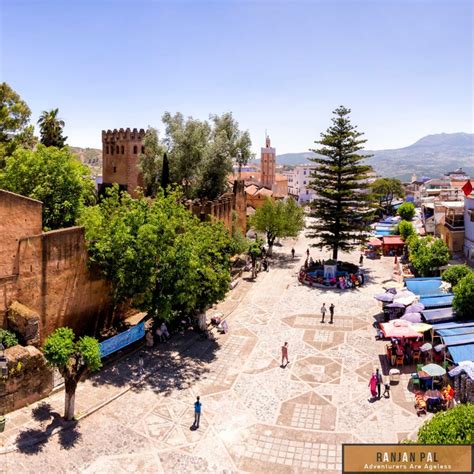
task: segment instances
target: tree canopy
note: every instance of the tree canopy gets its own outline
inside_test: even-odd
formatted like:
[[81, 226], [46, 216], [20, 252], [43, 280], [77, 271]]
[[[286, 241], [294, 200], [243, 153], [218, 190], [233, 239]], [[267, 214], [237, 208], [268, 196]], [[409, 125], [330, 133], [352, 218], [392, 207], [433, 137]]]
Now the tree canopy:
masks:
[[196, 197], [213, 199], [227, 190], [227, 178], [232, 170], [232, 159], [239, 157], [240, 163], [245, 163], [251, 156], [251, 141], [248, 131], [240, 131], [238, 123], [230, 112], [220, 115], [210, 115], [210, 122], [198, 120], [191, 117], [185, 118], [181, 113], [171, 114], [167, 111], [162, 118], [165, 128], [165, 137], [163, 141], [168, 149], [170, 168], [170, 181], [182, 186], [186, 197]]
[[456, 312], [456, 315], [464, 319], [469, 319], [474, 318], [474, 273], [472, 271], [461, 278], [453, 290], [454, 296], [453, 303], [453, 307]]
[[63, 136], [63, 129], [65, 125], [64, 121], [58, 117], [59, 109], [58, 108], [48, 111], [43, 111], [37, 122], [40, 128], [41, 143], [49, 148], [51, 146], [60, 148], [64, 147], [67, 137]]
[[141, 154], [139, 160], [139, 166], [142, 172], [143, 176], [145, 194], [148, 196], [155, 196], [160, 185], [160, 181], [163, 165], [163, 157], [167, 148], [159, 141], [158, 131], [155, 128], [149, 127], [146, 132], [144, 139], [144, 153]]
[[275, 201], [267, 197], [263, 206], [257, 209], [251, 220], [251, 224], [257, 232], [263, 232], [266, 236], [270, 255], [276, 238], [289, 237], [296, 237], [300, 231], [304, 228], [304, 213], [303, 209], [299, 207], [294, 199], [290, 198], [285, 201], [280, 200]]
[[153, 202], [142, 197], [133, 200], [127, 193], [120, 194], [116, 186], [107, 190], [107, 196], [97, 206], [85, 208], [80, 220], [85, 227], [91, 264], [98, 264], [104, 276], [111, 281], [116, 304], [129, 299], [134, 306], [151, 314], [170, 319], [178, 313], [187, 314], [202, 310], [222, 299], [229, 288], [230, 276], [230, 257], [232, 253], [232, 242], [229, 234], [221, 222], [199, 222], [180, 202], [181, 196], [176, 191], [166, 194], [160, 188]]
[[474, 405], [470, 404], [460, 404], [445, 412], [440, 412], [436, 414], [422, 425], [418, 432], [418, 437], [417, 442], [423, 444], [465, 444], [469, 445], [474, 443]]
[[321, 136], [320, 141], [314, 141], [322, 147], [311, 150], [319, 156], [309, 159], [318, 165], [312, 174], [313, 180], [310, 187], [316, 191], [317, 197], [311, 204], [312, 212], [315, 222], [310, 228], [309, 237], [319, 239], [315, 246], [332, 250], [332, 259], [337, 260], [339, 250], [348, 251], [356, 247], [358, 243], [364, 240], [368, 231], [371, 214], [372, 200], [368, 190], [368, 177], [371, 167], [363, 164], [364, 159], [369, 156], [358, 153], [362, 150], [366, 140], [361, 138], [363, 134], [357, 130], [356, 126], [352, 125], [349, 118], [350, 110], [340, 105], [333, 113], [332, 125]]
[[65, 419], [70, 420], [74, 417], [75, 394], [76, 388], [79, 381], [86, 371], [96, 371], [100, 369], [102, 365], [101, 361], [100, 348], [98, 341], [92, 337], [86, 336], [77, 339], [72, 329], [66, 327], [62, 327], [55, 330], [45, 341], [43, 348], [44, 355], [49, 364], [57, 368], [64, 379], [66, 395], [65, 398]]
[[43, 205], [43, 228], [48, 229], [57, 229], [74, 225], [84, 204], [92, 202], [94, 196], [93, 183], [89, 176], [89, 170], [76, 159], [67, 148], [60, 149], [38, 145], [35, 151], [18, 148], [11, 157], [7, 157], [4, 169], [0, 169], [0, 187], [13, 192], [42, 201]]
[[29, 124], [31, 111], [26, 102], [22, 100], [18, 93], [13, 90], [7, 83], [3, 82], [0, 85], [0, 169], [4, 164], [4, 160], [6, 156], [11, 156], [17, 147], [33, 148], [37, 141], [34, 135], [34, 127]]
[[462, 278], [469, 274], [473, 272], [467, 265], [461, 264], [453, 265], [449, 267], [443, 272], [442, 276], [442, 280], [447, 282], [451, 284], [452, 288], [456, 286]]
[[445, 242], [441, 239], [429, 236], [423, 238], [413, 235], [408, 240], [409, 259], [419, 275], [423, 277], [431, 276], [439, 271], [439, 268], [446, 265], [449, 261], [450, 257], [450, 252]]
[[411, 222], [404, 220], [403, 220], [397, 225], [397, 230], [399, 234], [404, 241], [407, 241], [408, 238], [416, 234], [416, 232], [415, 228]]
[[392, 211], [392, 203], [395, 198], [401, 198], [405, 196], [404, 188], [400, 180], [393, 178], [378, 178], [369, 186], [373, 195], [378, 202], [379, 210], [386, 214], [390, 214]]
[[398, 209], [398, 213], [403, 220], [410, 221], [414, 218], [415, 214], [415, 207], [413, 203], [409, 202], [404, 202]]

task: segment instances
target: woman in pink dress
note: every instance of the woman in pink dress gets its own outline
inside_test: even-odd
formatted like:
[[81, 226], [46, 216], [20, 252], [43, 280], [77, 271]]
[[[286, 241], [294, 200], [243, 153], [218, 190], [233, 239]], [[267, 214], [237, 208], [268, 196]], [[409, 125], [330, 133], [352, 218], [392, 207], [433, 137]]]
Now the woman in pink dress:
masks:
[[373, 373], [369, 381], [369, 382], [368, 386], [370, 387], [371, 395], [372, 395], [372, 399], [375, 399], [377, 395], [377, 377], [375, 373]]

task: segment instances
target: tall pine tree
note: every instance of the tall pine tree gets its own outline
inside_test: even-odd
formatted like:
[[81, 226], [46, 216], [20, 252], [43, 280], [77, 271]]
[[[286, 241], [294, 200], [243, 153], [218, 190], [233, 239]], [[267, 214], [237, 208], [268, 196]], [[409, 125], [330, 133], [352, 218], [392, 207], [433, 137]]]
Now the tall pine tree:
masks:
[[309, 237], [319, 240], [313, 246], [332, 250], [332, 259], [337, 260], [339, 251], [349, 251], [365, 238], [371, 214], [372, 203], [368, 191], [368, 173], [373, 169], [361, 162], [369, 156], [358, 154], [366, 140], [360, 137], [364, 134], [357, 131], [355, 126], [351, 124], [349, 117], [350, 110], [341, 105], [333, 113], [332, 124], [316, 143], [322, 146], [313, 150], [318, 156], [310, 159], [318, 165], [312, 174], [313, 180], [311, 187], [317, 192], [317, 197], [312, 203], [312, 216], [316, 219], [314, 224], [310, 226]]
[[164, 153], [163, 160], [162, 172], [161, 177], [160, 184], [164, 191], [166, 197], [167, 193], [167, 189], [170, 183], [170, 176], [169, 163], [167, 155], [167, 153]]

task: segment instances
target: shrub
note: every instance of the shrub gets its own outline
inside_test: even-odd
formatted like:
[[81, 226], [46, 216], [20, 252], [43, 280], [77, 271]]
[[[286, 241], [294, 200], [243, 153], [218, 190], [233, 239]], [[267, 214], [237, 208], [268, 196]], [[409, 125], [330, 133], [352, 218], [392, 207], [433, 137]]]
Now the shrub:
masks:
[[405, 242], [411, 235], [415, 235], [416, 233], [415, 229], [412, 223], [408, 221], [404, 220], [403, 220], [399, 223], [398, 228], [398, 233]]
[[456, 312], [456, 315], [464, 319], [469, 319], [470, 317], [474, 317], [474, 272], [470, 272], [460, 280], [453, 290], [454, 296], [453, 303], [453, 307]]
[[408, 239], [409, 258], [419, 276], [426, 277], [431, 276], [439, 270], [439, 268], [445, 265], [449, 262], [450, 254], [449, 249], [443, 240], [429, 236], [428, 237], [420, 238], [415, 235], [411, 235]]
[[422, 444], [472, 444], [474, 441], [474, 405], [470, 404], [460, 404], [446, 412], [437, 413], [432, 419], [423, 424], [418, 433], [418, 442]]
[[404, 202], [398, 209], [398, 213], [402, 219], [403, 220], [410, 221], [414, 218], [415, 214], [415, 207], [413, 203], [409, 202]]
[[472, 272], [470, 268], [465, 265], [458, 264], [460, 265], [455, 265], [451, 266], [443, 272], [442, 276], [442, 280], [450, 283], [453, 288], [458, 284], [461, 279]]
[[8, 348], [14, 346], [18, 344], [18, 340], [16, 334], [11, 331], [3, 329], [0, 329], [0, 343], [2, 343], [5, 348]]

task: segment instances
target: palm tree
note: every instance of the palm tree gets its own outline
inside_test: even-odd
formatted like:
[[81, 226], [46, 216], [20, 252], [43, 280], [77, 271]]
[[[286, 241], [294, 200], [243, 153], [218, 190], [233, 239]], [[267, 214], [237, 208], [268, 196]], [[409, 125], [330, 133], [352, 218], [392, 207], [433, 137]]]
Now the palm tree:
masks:
[[58, 118], [59, 109], [57, 108], [49, 111], [43, 111], [37, 123], [40, 127], [41, 143], [46, 146], [54, 146], [60, 148], [64, 147], [66, 139], [62, 134], [65, 123], [62, 119]]

